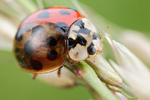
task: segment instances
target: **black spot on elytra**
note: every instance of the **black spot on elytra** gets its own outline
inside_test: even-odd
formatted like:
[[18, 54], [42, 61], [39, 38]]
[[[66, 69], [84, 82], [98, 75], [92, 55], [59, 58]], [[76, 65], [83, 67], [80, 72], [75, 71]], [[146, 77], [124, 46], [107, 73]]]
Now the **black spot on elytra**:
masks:
[[33, 69], [36, 70], [41, 70], [42, 68], [42, 63], [36, 60], [30, 60], [30, 63]]
[[57, 40], [51, 36], [52, 37], [47, 38], [46, 41], [47, 45], [51, 46], [55, 46], [57, 44]]
[[92, 46], [92, 42], [89, 47], [88, 46], [87, 50], [89, 54], [90, 55], [94, 55], [96, 53], [96, 49]]
[[47, 53], [47, 58], [51, 61], [53, 61], [57, 59], [57, 52], [54, 50], [49, 50]]
[[17, 32], [16, 37], [15, 35], [15, 39], [19, 41], [22, 40], [23, 28], [20, 28]]
[[76, 39], [79, 44], [85, 46], [87, 42], [84, 37], [78, 34]]
[[93, 36], [93, 40], [100, 39], [101, 39], [100, 35], [99, 35], [96, 33], [94, 33]]
[[32, 36], [38, 35], [37, 36], [41, 34], [45, 29], [43, 26], [39, 25], [32, 28]]
[[59, 14], [60, 13], [62, 15], [70, 15], [70, 12], [66, 10], [60, 10]]
[[15, 53], [17, 53], [21, 50], [19, 48], [15, 48]]
[[27, 55], [31, 55], [33, 52], [33, 50], [32, 41], [30, 40], [26, 42], [24, 47], [24, 51]]
[[46, 10], [44, 11], [43, 11], [36, 16], [39, 18], [49, 18], [50, 17], [50, 13]]
[[19, 57], [21, 56], [16, 56], [16, 58], [18, 62], [21, 67], [24, 67], [24, 63], [23, 63], [21, 58]]
[[77, 45], [77, 41], [72, 39], [72, 38], [67, 39], [69, 40], [69, 41], [68, 45], [69, 43], [68, 49], [71, 50], [69, 49], [73, 48]]
[[69, 28], [67, 24], [63, 22], [57, 22], [57, 28], [59, 31], [63, 31], [64, 33], [68, 33], [68, 30]]

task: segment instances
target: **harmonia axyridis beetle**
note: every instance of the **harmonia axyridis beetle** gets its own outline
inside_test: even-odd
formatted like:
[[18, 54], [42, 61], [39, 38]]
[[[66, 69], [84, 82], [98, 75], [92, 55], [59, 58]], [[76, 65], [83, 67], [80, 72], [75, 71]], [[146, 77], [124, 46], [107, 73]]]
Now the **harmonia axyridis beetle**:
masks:
[[98, 35], [96, 30], [93, 24], [86, 18], [77, 11], [76, 10], [64, 7], [52, 7], [45, 9], [41, 9], [35, 12], [29, 16], [20, 24], [19, 29], [15, 37], [14, 46], [14, 53], [20, 67], [23, 70], [34, 73], [38, 73], [49, 72], [57, 69], [61, 67], [64, 63], [68, 54], [70, 61], [76, 61], [78, 62], [84, 60], [90, 55], [95, 55], [100, 52], [102, 51], [100, 45], [100, 36]]

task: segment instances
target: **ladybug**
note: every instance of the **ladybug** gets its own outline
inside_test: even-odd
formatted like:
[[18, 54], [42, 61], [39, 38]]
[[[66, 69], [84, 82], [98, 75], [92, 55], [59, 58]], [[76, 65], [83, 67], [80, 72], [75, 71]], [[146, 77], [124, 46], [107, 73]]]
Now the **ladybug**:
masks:
[[41, 73], [50, 72], [55, 70], [61, 68], [66, 60], [67, 54], [70, 61], [79, 62], [86, 59], [89, 55], [97, 55], [95, 54], [102, 52], [100, 44], [101, 39], [99, 35], [97, 33], [96, 29], [92, 23], [84, 16], [82, 15], [77, 11], [76, 10], [65, 7], [51, 7], [46, 9], [41, 9], [35, 12], [23, 20], [19, 27], [19, 28], [15, 37], [14, 44], [14, 53], [17, 60], [18, 64], [22, 70], [29, 72], [36, 73], [34, 74]]

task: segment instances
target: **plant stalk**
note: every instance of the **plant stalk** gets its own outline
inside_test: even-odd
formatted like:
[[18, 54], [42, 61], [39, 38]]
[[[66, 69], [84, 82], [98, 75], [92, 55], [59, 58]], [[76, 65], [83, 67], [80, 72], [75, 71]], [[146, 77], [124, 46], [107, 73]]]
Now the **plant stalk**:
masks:
[[118, 98], [114, 95], [113, 94], [100, 80], [96, 74], [96, 72], [91, 68], [93, 67], [91, 67], [85, 62], [84, 61], [80, 62], [80, 64], [71, 65], [68, 60], [67, 60], [65, 64], [65, 66], [73, 72], [76, 76], [81, 76], [78, 78], [81, 78], [90, 86], [105, 100], [118, 100]]

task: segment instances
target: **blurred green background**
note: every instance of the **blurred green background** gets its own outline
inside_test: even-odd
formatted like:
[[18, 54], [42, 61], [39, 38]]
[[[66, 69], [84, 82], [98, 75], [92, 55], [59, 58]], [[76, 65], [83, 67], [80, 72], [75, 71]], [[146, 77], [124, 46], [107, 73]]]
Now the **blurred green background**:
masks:
[[148, 34], [150, 31], [150, 1], [148, 0], [82, 0], [82, 2], [83, 2], [94, 9], [98, 13], [105, 18], [122, 27], [124, 27], [128, 29], [131, 29], [140, 31], [144, 32]]
[[[79, 86], [74, 87], [65, 89], [53, 87], [42, 82], [38, 80], [32, 80], [30, 74], [22, 71], [17, 67], [14, 56], [11, 52], [1, 50], [0, 53], [0, 100], [90, 100], [92, 97], [87, 89], [83, 87]], [[100, 15], [105, 18], [105, 20], [109, 21], [125, 29], [129, 29], [136, 30], [142, 32], [149, 37], [150, 36], [149, 31], [150, 33], [150, 1], [148, 0], [97, 0], [80, 0], [80, 2], [88, 6], [98, 13]], [[68, 2], [71, 2], [67, 0], [56, 1], [54, 0], [55, 4], [59, 5], [60, 6], [67, 6], [71, 7]], [[109, 22], [105, 24], [109, 25]], [[91, 16], [95, 16], [93, 15], [88, 15]], [[110, 27], [113, 28], [113, 26]]]
[[72, 88], [67, 88], [65, 89], [53, 87], [42, 82], [37, 79], [33, 80], [30, 74], [26, 72], [22, 71], [17, 67], [13, 54], [9, 52], [1, 51], [0, 52], [0, 80], [0, 100], [89, 100], [90, 98], [90, 94], [88, 93], [88, 89], [79, 86]]

